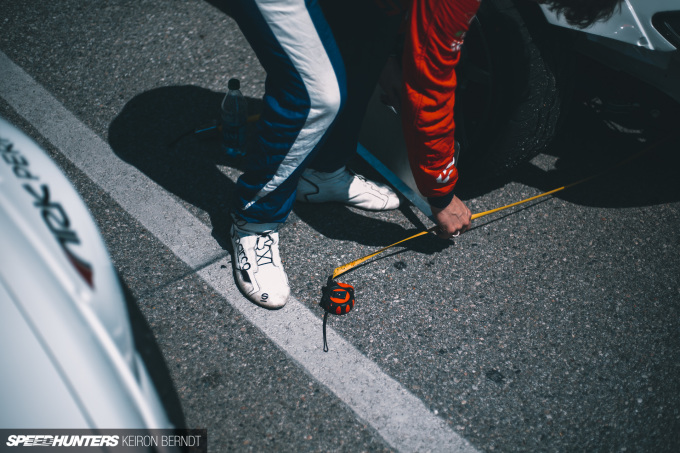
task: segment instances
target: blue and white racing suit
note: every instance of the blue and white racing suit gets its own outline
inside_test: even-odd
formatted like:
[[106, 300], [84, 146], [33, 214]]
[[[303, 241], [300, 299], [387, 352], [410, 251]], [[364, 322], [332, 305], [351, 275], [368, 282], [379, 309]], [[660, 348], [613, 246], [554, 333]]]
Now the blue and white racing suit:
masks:
[[343, 106], [346, 96], [345, 68], [333, 35], [316, 0], [231, 0], [230, 11], [267, 73], [261, 116], [257, 126], [257, 141], [246, 156], [244, 172], [237, 182], [234, 214], [247, 222], [260, 223], [280, 223], [285, 221], [292, 207], [299, 175], [313, 157]]

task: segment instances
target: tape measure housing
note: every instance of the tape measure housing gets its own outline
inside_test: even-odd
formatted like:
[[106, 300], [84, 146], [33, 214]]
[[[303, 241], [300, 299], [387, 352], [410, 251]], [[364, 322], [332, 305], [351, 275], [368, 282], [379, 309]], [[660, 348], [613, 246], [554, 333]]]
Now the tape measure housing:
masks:
[[343, 315], [349, 313], [354, 306], [355, 302], [353, 286], [339, 282], [335, 282], [330, 277], [327, 284], [322, 290], [322, 298], [319, 304], [326, 312], [336, 315]]

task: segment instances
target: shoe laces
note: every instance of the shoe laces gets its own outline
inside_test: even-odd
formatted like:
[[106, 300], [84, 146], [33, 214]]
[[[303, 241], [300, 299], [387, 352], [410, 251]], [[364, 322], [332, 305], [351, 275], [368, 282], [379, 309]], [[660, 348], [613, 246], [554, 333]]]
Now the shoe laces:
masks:
[[257, 240], [255, 248], [256, 262], [258, 266], [269, 264], [273, 264], [274, 257], [273, 256], [272, 245], [274, 244], [274, 240], [271, 235], [271, 232], [266, 232], [264, 233], [258, 234]]

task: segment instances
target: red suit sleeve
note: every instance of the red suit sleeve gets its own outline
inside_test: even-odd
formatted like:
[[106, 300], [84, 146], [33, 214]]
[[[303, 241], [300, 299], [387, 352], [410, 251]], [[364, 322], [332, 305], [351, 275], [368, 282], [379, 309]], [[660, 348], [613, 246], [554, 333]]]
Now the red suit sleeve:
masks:
[[455, 160], [454, 133], [455, 128], [453, 112], [457, 82], [455, 68], [460, 58], [460, 49], [465, 34], [479, 7], [480, 0], [413, 0], [406, 37], [402, 65], [405, 88], [402, 103], [402, 122], [411, 168], [418, 188], [424, 197], [442, 197], [452, 193], [459, 176]]

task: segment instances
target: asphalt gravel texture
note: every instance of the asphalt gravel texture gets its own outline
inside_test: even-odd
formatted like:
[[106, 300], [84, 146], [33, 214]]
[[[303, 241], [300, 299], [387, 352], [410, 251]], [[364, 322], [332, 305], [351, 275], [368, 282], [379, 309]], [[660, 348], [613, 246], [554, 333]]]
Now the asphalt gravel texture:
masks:
[[[471, 230], [450, 242], [427, 236], [393, 249], [339, 279], [355, 286], [357, 303], [351, 314], [328, 321], [344, 338], [425, 403], [428, 408], [480, 451], [624, 451], [669, 452], [680, 450], [680, 186], [678, 140], [661, 145], [633, 162], [555, 196], [475, 221]], [[221, 156], [216, 139], [181, 135], [214, 119], [229, 78], [238, 77], [253, 113], [257, 113], [266, 75], [233, 21], [209, 1], [4, 1], [0, 4], [0, 50], [43, 86], [81, 121], [112, 146], [112, 152], [162, 186], [224, 241], [228, 224], [227, 207], [241, 164]], [[391, 451], [390, 445], [326, 386], [318, 383], [82, 173], [2, 99], [0, 113], [38, 141], [52, 155], [81, 194], [101, 230], [115, 266], [130, 290], [162, 353], [188, 428], [207, 428], [211, 451]], [[462, 174], [458, 193], [474, 213], [494, 208], [564, 185], [608, 167], [673, 132], [666, 126], [678, 111], [644, 87], [625, 94], [638, 104], [629, 114], [610, 117], [587, 102], [617, 95], [606, 81], [582, 71], [563, 133], [548, 151], [504, 177], [480, 183]], [[297, 205], [281, 232], [281, 252], [294, 296], [321, 317], [320, 290], [332, 269], [431, 226], [429, 220], [406, 202], [399, 210], [376, 214], [338, 205]], [[358, 158], [352, 163], [360, 172], [380, 178]]]

